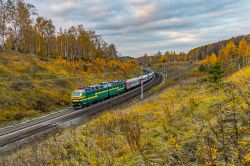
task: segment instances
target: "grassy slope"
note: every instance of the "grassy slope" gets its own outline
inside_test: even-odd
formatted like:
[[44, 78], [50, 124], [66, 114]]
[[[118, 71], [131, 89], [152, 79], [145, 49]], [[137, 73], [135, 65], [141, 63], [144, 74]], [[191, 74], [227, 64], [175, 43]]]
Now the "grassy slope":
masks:
[[[103, 66], [104, 62], [102, 60], [98, 60], [92, 63], [76, 62], [71, 62], [71, 63], [61, 59], [46, 61], [41, 60], [38, 56], [22, 54], [11, 52], [4, 53], [0, 53], [0, 125], [6, 124], [15, 120], [20, 120], [26, 117], [31, 117], [57, 110], [69, 105], [70, 99], [70, 93], [75, 89], [79, 87], [97, 83], [104, 81]], [[107, 65], [111, 65], [115, 66], [113, 72], [109, 67], [109, 71], [111, 74], [106, 74], [106, 80], [121, 79], [132, 77], [134, 71], [127, 72], [126, 67], [137, 69], [133, 64], [123, 64], [115, 62], [111, 62]]]
[[[226, 101], [231, 101], [230, 94], [237, 97], [236, 104], [238, 109], [236, 115], [239, 121], [237, 124], [239, 128], [239, 147], [242, 151], [241, 164], [249, 164], [250, 160], [250, 151], [249, 153], [250, 139], [249, 126], [250, 120], [246, 113], [249, 113], [249, 107], [250, 91], [249, 93], [250, 68], [248, 67], [223, 79], [224, 85], [220, 90], [213, 88], [206, 83], [202, 83], [196, 72], [194, 71], [195, 78], [191, 74], [183, 80], [177, 85], [167, 89], [158, 96], [146, 100], [140, 104], [123, 110], [104, 114], [86, 125], [75, 129], [71, 129], [60, 136], [52, 138], [38, 145], [38, 151], [35, 153], [32, 147], [26, 149], [18, 152], [6, 158], [6, 162], [11, 161], [13, 165], [18, 164], [34, 163], [34, 158], [37, 158], [36, 162], [47, 162], [53, 165], [77, 165], [86, 164], [95, 165], [99, 164], [106, 165], [145, 165], [149, 164], [164, 165], [211, 165], [212, 161], [217, 164], [223, 164], [223, 159], [220, 144], [220, 142], [211, 130], [212, 129], [219, 133], [217, 121], [219, 117], [227, 118], [229, 111], [225, 112], [216, 108], [216, 104], [222, 102], [222, 108], [226, 107], [231, 109], [232, 103], [226, 103]], [[230, 164], [237, 163], [237, 151], [231, 141], [227, 142], [228, 147], [227, 152]], [[227, 139], [231, 140], [234, 137], [230, 122], [225, 125]], [[213, 141], [206, 141], [208, 138]], [[38, 154], [38, 156], [33, 155]]]

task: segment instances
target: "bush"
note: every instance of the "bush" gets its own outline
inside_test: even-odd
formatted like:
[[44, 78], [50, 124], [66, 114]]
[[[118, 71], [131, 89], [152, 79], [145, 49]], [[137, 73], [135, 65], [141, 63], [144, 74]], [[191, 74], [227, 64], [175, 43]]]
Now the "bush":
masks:
[[34, 87], [32, 83], [30, 82], [21, 81], [16, 83], [15, 83], [11, 85], [11, 88], [16, 91], [20, 91], [25, 88], [29, 89], [33, 89]]
[[38, 110], [42, 112], [49, 112], [51, 111], [50, 109], [52, 108], [50, 108], [53, 103], [55, 103], [55, 100], [51, 97], [50, 96], [45, 94], [40, 94], [42, 95], [37, 95], [37, 97], [33, 100], [31, 105], [33, 109]]
[[20, 120], [24, 118], [26, 116], [20, 113], [17, 113], [14, 118], [16, 120]]
[[202, 72], [206, 72], [206, 68], [202, 63], [199, 67], [199, 71]]
[[216, 62], [210, 69], [209, 67], [209, 79], [210, 83], [218, 83], [221, 79], [223, 77], [224, 69], [223, 71], [222, 66], [220, 62]]
[[42, 51], [38, 51], [37, 55], [41, 56], [41, 57], [45, 56], [45, 53]]
[[67, 88], [66, 89], [70, 88], [70, 86], [67, 80], [63, 79], [58, 79], [60, 80], [56, 80], [55, 83], [57, 85], [63, 88]]

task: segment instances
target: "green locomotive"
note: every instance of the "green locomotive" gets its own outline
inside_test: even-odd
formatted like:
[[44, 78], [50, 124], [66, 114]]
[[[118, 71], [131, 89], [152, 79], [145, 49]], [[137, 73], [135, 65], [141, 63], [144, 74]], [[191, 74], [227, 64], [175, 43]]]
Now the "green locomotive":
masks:
[[95, 85], [84, 88], [78, 88], [80, 89], [74, 91], [71, 96], [71, 100], [73, 108], [78, 109], [82, 108], [86, 106], [92, 105], [92, 104], [109, 98], [124, 93], [124, 92], [129, 91], [141, 85], [141, 83], [145, 83], [151, 80], [155, 76], [155, 72], [151, 69], [143, 68], [144, 74], [144, 75], [123, 81], [104, 82], [99, 84], [100, 85]]
[[116, 81], [107, 83], [106, 82], [102, 83], [99, 85], [95, 85], [84, 88], [80, 88], [80, 89], [74, 91], [71, 96], [71, 100], [72, 102], [73, 108], [78, 109], [88, 106], [92, 104], [103, 100], [113, 96], [116, 96], [126, 91], [125, 86], [125, 81]]

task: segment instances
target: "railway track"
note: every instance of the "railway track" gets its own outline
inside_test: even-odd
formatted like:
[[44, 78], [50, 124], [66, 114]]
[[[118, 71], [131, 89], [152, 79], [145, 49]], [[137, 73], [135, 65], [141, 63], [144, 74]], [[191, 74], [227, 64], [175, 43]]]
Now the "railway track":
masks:
[[[112, 107], [128, 100], [134, 97], [139, 95], [141, 91], [140, 86], [134, 89], [118, 96], [114, 97], [93, 105], [76, 111], [70, 108], [54, 113], [38, 118], [25, 122], [0, 129], [0, 153], [5, 153], [5, 147], [11, 144], [29, 137], [35, 135], [39, 133], [45, 133], [49, 130], [57, 127], [64, 123], [69, 121], [80, 117], [82, 118], [90, 116]], [[162, 76], [156, 73], [156, 75], [148, 82], [144, 84], [144, 91], [147, 91], [154, 86], [162, 82]]]

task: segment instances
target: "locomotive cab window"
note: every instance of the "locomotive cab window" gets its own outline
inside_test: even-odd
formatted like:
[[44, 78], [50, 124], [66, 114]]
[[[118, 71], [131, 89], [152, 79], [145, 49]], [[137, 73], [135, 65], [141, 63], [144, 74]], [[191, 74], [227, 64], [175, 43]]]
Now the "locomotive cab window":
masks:
[[85, 94], [85, 92], [74, 92], [73, 91], [72, 96], [78, 97], [86, 95]]

